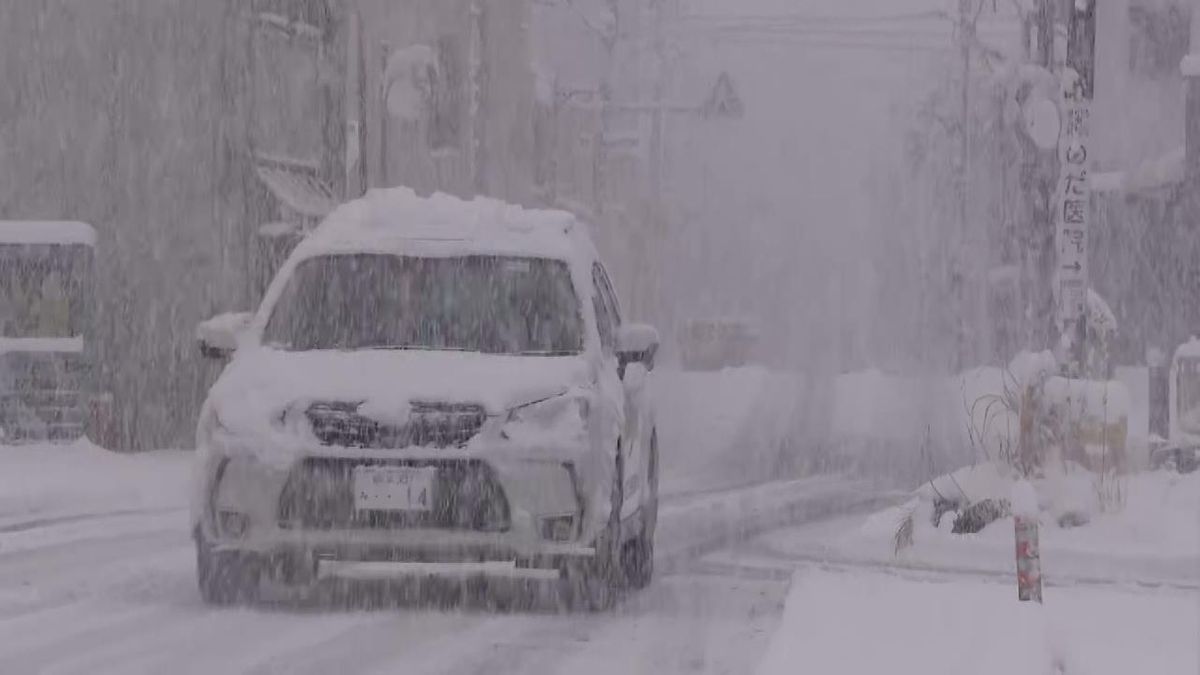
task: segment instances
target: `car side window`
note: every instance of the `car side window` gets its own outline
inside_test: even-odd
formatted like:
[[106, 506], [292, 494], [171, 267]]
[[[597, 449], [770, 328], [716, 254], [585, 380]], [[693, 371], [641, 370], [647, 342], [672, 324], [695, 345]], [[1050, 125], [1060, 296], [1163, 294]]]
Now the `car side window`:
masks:
[[620, 306], [607, 273], [602, 265], [598, 264], [594, 267], [599, 274], [600, 288], [602, 293], [612, 315], [615, 326], [619, 327], [622, 323]]
[[602, 349], [605, 355], [612, 356], [615, 352], [615, 337], [618, 320], [615, 312], [609, 302], [605, 287], [607, 281], [604, 277], [602, 268], [598, 264], [593, 267], [593, 305], [596, 317], [598, 331]]

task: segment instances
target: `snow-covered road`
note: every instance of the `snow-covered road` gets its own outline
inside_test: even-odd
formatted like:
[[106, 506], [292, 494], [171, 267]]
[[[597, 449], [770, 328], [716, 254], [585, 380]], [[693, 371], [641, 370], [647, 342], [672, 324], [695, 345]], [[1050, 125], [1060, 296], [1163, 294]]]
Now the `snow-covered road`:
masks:
[[[817, 517], [865, 500], [863, 491], [831, 479], [815, 479], [782, 486], [689, 496], [664, 504], [660, 529], [663, 573], [647, 591], [628, 597], [614, 612], [598, 615], [565, 615], [544, 611], [506, 613], [468, 604], [449, 609], [393, 601], [369, 608], [340, 599], [282, 603], [251, 609], [218, 610], [203, 606], [195, 590], [192, 551], [183, 510], [172, 509], [6, 525], [0, 555], [0, 673], [465, 673], [745, 673], [753, 670], [777, 624], [788, 588], [788, 578], [747, 578], [739, 574], [716, 574], [695, 564], [739, 537], [737, 532], [760, 529], [785, 510], [791, 518]], [[723, 520], [727, 534], [714, 537], [712, 523]]]
[[657, 539], [659, 576], [648, 590], [627, 597], [613, 612], [597, 615], [562, 615], [548, 610], [501, 612], [466, 602], [449, 609], [367, 596], [373, 607], [342, 597], [273, 602], [260, 607], [220, 610], [203, 606], [197, 593], [185, 506], [191, 453], [166, 451], [130, 456], [116, 455], [85, 444], [66, 448], [4, 448], [0, 458], [0, 674], [17, 673], [430, 673], [752, 673], [779, 619], [787, 591], [788, 578], [755, 579], [700, 570], [696, 563], [772, 527], [808, 521], [890, 500], [867, 485], [830, 476], [779, 482], [777, 451], [796, 402], [776, 394], [783, 380], [754, 369], [698, 374], [664, 374], [660, 393], [664, 447], [664, 494]]
[[425, 607], [388, 606], [374, 609], [315, 606], [227, 610], [202, 607], [195, 592], [189, 542], [173, 532], [95, 541], [73, 547], [69, 556], [56, 549], [0, 559], [3, 578], [38, 578], [29, 590], [38, 598], [12, 597], [6, 588], [6, 612], [0, 623], [0, 673], [325, 673], [332, 672], [427, 673], [746, 672], [763, 652], [781, 608], [787, 582], [763, 582], [681, 574], [666, 577], [610, 615], [579, 616], [527, 613], [504, 614], [470, 607], [446, 611]]

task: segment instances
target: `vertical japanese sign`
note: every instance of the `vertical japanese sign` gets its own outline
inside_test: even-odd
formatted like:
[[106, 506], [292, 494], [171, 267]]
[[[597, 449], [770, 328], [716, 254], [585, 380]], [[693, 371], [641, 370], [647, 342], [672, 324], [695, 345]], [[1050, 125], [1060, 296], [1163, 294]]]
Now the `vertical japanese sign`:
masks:
[[1088, 284], [1088, 239], [1090, 219], [1090, 178], [1088, 168], [1089, 146], [1090, 106], [1082, 80], [1074, 69], [1066, 68], [1062, 76], [1063, 122], [1059, 145], [1060, 177], [1057, 188], [1056, 243], [1058, 262], [1057, 270], [1056, 297], [1058, 305], [1058, 322], [1060, 330], [1078, 344], [1085, 320]]

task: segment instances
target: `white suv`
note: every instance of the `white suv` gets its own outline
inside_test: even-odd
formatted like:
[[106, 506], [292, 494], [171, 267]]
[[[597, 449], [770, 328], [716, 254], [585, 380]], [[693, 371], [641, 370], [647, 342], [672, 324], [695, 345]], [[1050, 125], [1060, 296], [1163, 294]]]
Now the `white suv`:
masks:
[[301, 243], [279, 271], [256, 313], [225, 315], [201, 324], [197, 335], [205, 355], [233, 358], [209, 394], [198, 424], [193, 519], [199, 585], [205, 601], [221, 604], [253, 598], [264, 576], [299, 586], [327, 579], [384, 579], [434, 576], [464, 579], [499, 577], [557, 582], [573, 605], [606, 608], [620, 586], [643, 587], [651, 579], [657, 507], [657, 433], [646, 386], [659, 340], [653, 327], [624, 324], [615, 294], [584, 225], [565, 212], [532, 211], [482, 198], [467, 202], [443, 195], [423, 199], [407, 189], [376, 191], [341, 207]]

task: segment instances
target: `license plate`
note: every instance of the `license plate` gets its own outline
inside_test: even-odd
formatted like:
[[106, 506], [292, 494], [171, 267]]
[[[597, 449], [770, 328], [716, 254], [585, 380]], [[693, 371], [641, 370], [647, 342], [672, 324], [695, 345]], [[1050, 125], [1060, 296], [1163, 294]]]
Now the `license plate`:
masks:
[[353, 485], [356, 510], [396, 511], [430, 511], [433, 507], [433, 492], [437, 469], [420, 467], [358, 466], [353, 470]]

